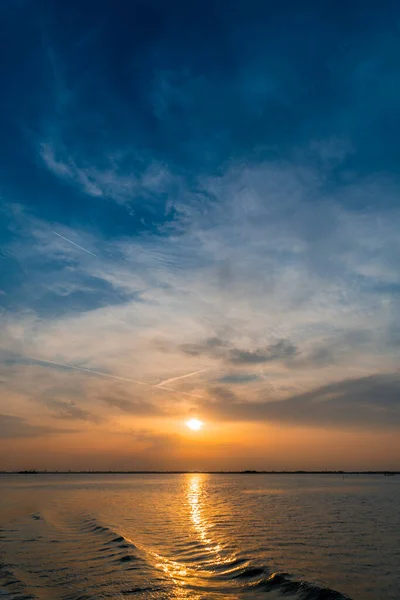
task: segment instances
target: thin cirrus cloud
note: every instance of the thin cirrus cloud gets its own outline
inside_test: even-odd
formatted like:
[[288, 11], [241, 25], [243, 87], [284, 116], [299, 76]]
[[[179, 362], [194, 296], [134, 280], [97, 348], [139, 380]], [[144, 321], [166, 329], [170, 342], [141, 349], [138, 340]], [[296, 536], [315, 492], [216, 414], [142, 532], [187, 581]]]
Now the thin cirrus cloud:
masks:
[[[75, 1], [67, 6], [75, 27], [61, 36], [66, 8], [54, 15], [27, 2], [23, 30], [35, 52], [17, 51], [15, 36], [7, 36], [11, 64], [6, 66], [4, 122], [7, 178], [2, 188], [1, 305], [3, 362], [0, 407], [11, 419], [8, 397], [13, 397], [15, 415], [14, 430], [39, 435], [40, 427], [59, 431], [60, 419], [90, 429], [114, 427], [115, 419], [172, 419], [199, 409], [217, 419], [321, 427], [397, 428], [396, 377], [400, 346], [397, 319], [400, 304], [399, 181], [395, 111], [400, 99], [393, 82], [398, 75], [393, 59], [398, 42], [386, 34], [390, 15], [366, 13], [356, 29], [349, 9], [339, 20], [302, 8], [305, 29], [299, 30], [296, 11], [284, 16], [277, 7], [237, 5], [232, 11], [221, 1], [199, 20], [192, 10], [182, 12], [177, 3], [153, 6], [154, 28], [140, 26], [153, 18], [135, 4], [113, 11], [105, 1], [92, 16]], [[32, 401], [45, 421], [30, 421]], [[148, 36], [132, 35], [131, 22]], [[13, 24], [11, 2], [4, 13]]]

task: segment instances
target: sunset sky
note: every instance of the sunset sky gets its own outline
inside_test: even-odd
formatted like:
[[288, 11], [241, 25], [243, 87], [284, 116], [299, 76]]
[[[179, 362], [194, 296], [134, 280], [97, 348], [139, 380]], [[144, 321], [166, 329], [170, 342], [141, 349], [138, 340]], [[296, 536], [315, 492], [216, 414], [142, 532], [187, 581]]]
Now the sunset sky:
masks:
[[[167, 1], [162, 0], [38, 2], [34, 0], [2, 0], [0, 148], [0, 469], [394, 469], [400, 467], [400, 171], [399, 150], [400, 128], [400, 11], [397, 2], [269, 2], [265, 0]], [[194, 432], [184, 424], [193, 417], [205, 422], [202, 429]]]

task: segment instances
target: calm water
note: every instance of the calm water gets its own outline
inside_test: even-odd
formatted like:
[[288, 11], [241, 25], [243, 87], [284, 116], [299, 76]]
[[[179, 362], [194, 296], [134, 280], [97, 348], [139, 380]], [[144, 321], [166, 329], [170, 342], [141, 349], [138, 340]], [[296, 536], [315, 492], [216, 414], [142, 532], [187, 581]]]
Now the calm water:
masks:
[[151, 599], [281, 598], [340, 599], [348, 596], [356, 600], [399, 600], [400, 593], [400, 477], [358, 476], [220, 475], [189, 474], [185, 475], [0, 476], [0, 597], [13, 599], [80, 600], [133, 597]]

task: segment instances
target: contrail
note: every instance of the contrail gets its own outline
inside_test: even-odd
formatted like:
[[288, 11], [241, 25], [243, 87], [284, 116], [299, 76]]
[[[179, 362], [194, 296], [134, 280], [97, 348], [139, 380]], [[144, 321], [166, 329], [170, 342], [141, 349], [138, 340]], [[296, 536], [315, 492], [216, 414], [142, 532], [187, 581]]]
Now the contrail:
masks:
[[90, 251], [82, 247], [71, 240], [67, 238], [53, 230], [52, 229], [52, 233], [53, 233], [59, 237], [66, 241], [85, 252], [97, 258], [98, 256]]
[[180, 376], [167, 379], [162, 381], [154, 387], [162, 387], [166, 384], [182, 379], [191, 377], [205, 371], [207, 369], [202, 369], [197, 371], [193, 372]]
[[113, 375], [105, 373], [74, 365], [63, 363], [32, 357], [27, 357], [30, 359], [38, 362], [45, 363], [62, 367], [81, 371], [101, 376], [118, 380], [134, 383], [140, 385], [149, 385], [144, 382], [139, 381]]
[[154, 386], [155, 385], [151, 386], [160, 390], [163, 390], [175, 393], [176, 394], [199, 398], [204, 398], [204, 396], [200, 394], [197, 394], [193, 392], [186, 392], [172, 388], [162, 386], [158, 385]]
[[[136, 380], [113, 375], [95, 370], [66, 363], [61, 363], [54, 361], [28, 356], [28, 359], [41, 363], [67, 368], [116, 380], [118, 380], [145, 386], [149, 388], [155, 388], [171, 392], [199, 398], [204, 397], [194, 393], [179, 391], [172, 388], [166, 387], [160, 384], [156, 385]], [[170, 379], [169, 381], [179, 379], [180, 377]], [[206, 369], [202, 369], [199, 373]], [[189, 376], [187, 375], [182, 377]]]

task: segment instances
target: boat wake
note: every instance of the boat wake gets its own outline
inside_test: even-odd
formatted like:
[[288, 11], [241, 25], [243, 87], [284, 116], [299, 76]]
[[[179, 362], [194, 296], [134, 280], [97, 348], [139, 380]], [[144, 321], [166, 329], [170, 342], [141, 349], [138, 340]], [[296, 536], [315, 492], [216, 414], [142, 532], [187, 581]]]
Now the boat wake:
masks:
[[184, 598], [196, 600], [204, 599], [281, 597], [294, 598], [301, 600], [347, 600], [347, 596], [333, 590], [293, 579], [286, 573], [271, 573], [267, 567], [254, 564], [253, 557], [238, 557], [229, 553], [228, 549], [210, 544], [208, 539], [197, 541], [189, 540], [181, 545], [171, 556], [165, 556], [157, 549], [144, 546], [112, 527], [102, 523], [93, 515], [87, 515], [75, 520], [58, 520], [46, 519], [42, 514], [34, 513], [27, 519], [21, 519], [0, 531], [0, 597], [12, 600], [92, 600], [100, 598], [130, 596], [153, 599], [164, 599]]

